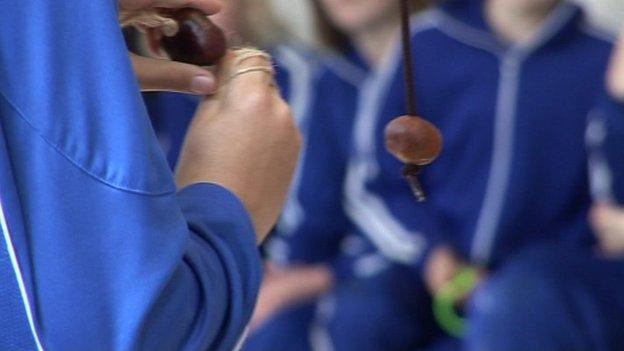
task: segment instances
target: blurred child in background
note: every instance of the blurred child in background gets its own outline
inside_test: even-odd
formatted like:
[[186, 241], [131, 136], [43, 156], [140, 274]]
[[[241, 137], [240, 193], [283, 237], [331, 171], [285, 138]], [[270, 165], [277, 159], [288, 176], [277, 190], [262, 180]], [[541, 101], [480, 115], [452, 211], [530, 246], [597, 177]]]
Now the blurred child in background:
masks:
[[[342, 0], [321, 0], [314, 3], [323, 40], [332, 51], [322, 58], [323, 69], [315, 89], [317, 95], [311, 108], [300, 180], [291, 195], [301, 212], [286, 210], [269, 248], [272, 263], [266, 277], [252, 325], [253, 329], [246, 350], [291, 350], [324, 349], [330, 346], [337, 350], [401, 350], [423, 346], [437, 330], [428, 312], [430, 303], [419, 281], [404, 262], [394, 263], [376, 244], [396, 246], [396, 242], [385, 243], [393, 237], [375, 240], [363, 236], [352, 225], [342, 206], [347, 169], [352, 150], [353, 119], [358, 110], [369, 109], [368, 96], [362, 94], [363, 83], [371, 79], [372, 73], [384, 66], [397, 45], [399, 29], [398, 2], [369, 0], [346, 1]], [[424, 1], [412, 1], [413, 11], [424, 8]], [[412, 244], [411, 237], [406, 237], [406, 247]]]
[[[355, 122], [355, 153], [347, 171], [346, 209], [357, 228], [370, 238], [405, 235], [420, 233], [422, 238], [413, 245], [386, 245], [387, 255], [413, 262], [422, 273], [430, 294], [437, 294], [463, 266], [472, 265], [490, 273], [488, 280], [478, 291], [471, 305], [466, 348], [473, 350], [615, 350], [622, 342], [624, 308], [618, 294], [624, 274], [622, 264], [597, 260], [592, 253], [593, 238], [586, 218], [591, 205], [584, 138], [588, 115], [623, 121], [622, 104], [605, 93], [605, 73], [611, 50], [611, 41], [588, 24], [580, 8], [563, 0], [448, 0], [414, 25], [416, 97], [419, 113], [439, 126], [445, 138], [445, 149], [440, 158], [423, 172], [421, 179], [430, 196], [425, 204], [416, 204], [399, 174], [401, 165], [384, 150], [383, 129], [390, 120], [406, 112], [399, 54], [363, 86], [370, 108], [361, 111]], [[614, 198], [623, 199], [622, 187], [614, 186]], [[614, 168], [614, 178], [624, 179], [624, 173]]]

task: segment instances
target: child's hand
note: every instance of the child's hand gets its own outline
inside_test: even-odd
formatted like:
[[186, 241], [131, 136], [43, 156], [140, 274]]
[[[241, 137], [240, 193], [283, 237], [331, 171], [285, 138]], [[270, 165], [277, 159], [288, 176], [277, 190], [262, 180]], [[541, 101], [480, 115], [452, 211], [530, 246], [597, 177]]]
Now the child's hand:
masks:
[[608, 90], [612, 97], [620, 101], [624, 102], [624, 29], [616, 46], [615, 46], [608, 73], [607, 80]]
[[624, 256], [624, 208], [618, 208], [612, 205], [604, 204], [599, 204], [594, 206], [591, 212], [591, 222], [599, 242], [599, 246], [603, 253], [609, 256]]
[[333, 285], [333, 275], [328, 267], [321, 265], [310, 265], [280, 268], [268, 263], [265, 270], [265, 276], [259, 296], [257, 305], [254, 314], [250, 323], [250, 327], [252, 331], [260, 326], [265, 322], [276, 314], [295, 305], [314, 299], [330, 290]]

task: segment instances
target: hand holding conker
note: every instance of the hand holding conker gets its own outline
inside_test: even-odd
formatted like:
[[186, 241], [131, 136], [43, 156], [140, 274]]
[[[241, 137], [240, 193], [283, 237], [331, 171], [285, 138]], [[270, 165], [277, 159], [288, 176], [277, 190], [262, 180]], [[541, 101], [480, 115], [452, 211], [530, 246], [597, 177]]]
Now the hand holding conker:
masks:
[[[137, 9], [120, 8], [119, 19], [122, 27], [133, 27], [146, 34], [147, 43], [153, 54], [158, 55], [166, 50], [172, 60], [165, 60], [141, 56], [134, 54], [130, 55], [135, 73], [143, 91], [171, 91], [202, 95], [213, 94], [217, 86], [215, 75], [201, 66], [210, 66], [218, 63], [226, 51], [226, 41], [222, 31], [208, 19], [206, 13], [214, 13], [215, 9], [199, 7], [200, 3], [187, 4], [200, 9], [175, 9], [150, 7]], [[201, 2], [202, 6], [206, 7], [208, 3]]]

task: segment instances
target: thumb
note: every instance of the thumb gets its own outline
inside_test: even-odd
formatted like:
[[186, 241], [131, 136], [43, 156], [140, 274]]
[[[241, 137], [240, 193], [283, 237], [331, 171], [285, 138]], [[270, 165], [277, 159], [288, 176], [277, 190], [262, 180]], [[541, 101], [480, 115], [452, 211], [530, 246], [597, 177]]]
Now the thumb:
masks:
[[208, 70], [200, 67], [183, 63], [168, 60], [149, 58], [131, 54], [131, 61], [142, 91], [169, 91], [205, 95], [212, 94], [217, 88], [217, 82], [214, 74]]

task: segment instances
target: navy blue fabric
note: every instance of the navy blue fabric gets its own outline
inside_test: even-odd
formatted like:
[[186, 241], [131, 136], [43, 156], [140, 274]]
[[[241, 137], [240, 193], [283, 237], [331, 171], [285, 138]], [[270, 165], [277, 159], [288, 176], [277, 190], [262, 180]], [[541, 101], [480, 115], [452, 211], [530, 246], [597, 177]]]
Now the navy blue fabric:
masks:
[[[253, 309], [261, 277], [259, 257], [251, 219], [240, 201], [226, 189], [213, 184], [196, 184], [177, 193], [172, 175], [149, 123], [118, 24], [117, 1], [55, 1], [7, 0], [0, 14], [0, 117], [3, 142], [0, 146], [2, 168], [0, 193], [33, 314], [35, 330], [46, 350], [154, 350], [231, 350], [239, 339]], [[33, 336], [24, 332], [25, 304], [17, 300], [13, 278], [0, 287], [0, 292], [14, 311], [23, 311], [11, 322], [2, 317], [0, 345], [15, 343], [32, 346]], [[19, 328], [14, 337], [24, 335], [24, 340], [5, 339], [4, 329]], [[10, 272], [6, 262], [2, 259], [2, 272]]]
[[600, 259], [588, 250], [550, 243], [531, 247], [514, 255], [504, 267], [496, 273], [480, 288], [472, 302], [466, 349], [483, 351], [494, 350], [525, 351], [539, 350], [568, 351], [594, 350], [598, 351], [619, 350], [624, 343], [624, 294], [624, 261]]
[[178, 93], [160, 92], [151, 92], [142, 94], [153, 126], [157, 134], [158, 139], [166, 155], [170, 167], [174, 169], [176, 165], [181, 151], [188, 127], [190, 125], [198, 104], [199, 98], [195, 96]]
[[441, 334], [432, 318], [431, 301], [425, 288], [418, 278], [411, 276], [415, 273], [404, 266], [395, 265], [370, 278], [353, 279], [342, 283], [330, 295], [324, 303], [329, 305], [325, 314], [317, 317], [321, 328], [325, 328], [334, 349], [344, 351], [415, 350], [420, 349]]
[[394, 265], [369, 278], [354, 278], [341, 280], [334, 290], [316, 301], [289, 308], [276, 314], [249, 337], [245, 351], [282, 350], [286, 351], [295, 350], [299, 351], [331, 349], [343, 351], [416, 350], [428, 344], [442, 334], [433, 320], [430, 308], [431, 302], [425, 288], [419, 279], [409, 278], [415, 273], [405, 266]]

